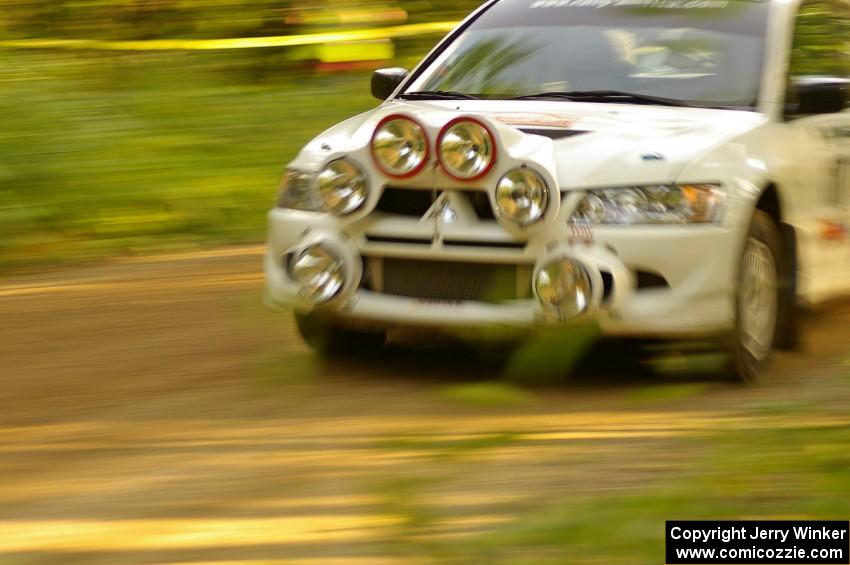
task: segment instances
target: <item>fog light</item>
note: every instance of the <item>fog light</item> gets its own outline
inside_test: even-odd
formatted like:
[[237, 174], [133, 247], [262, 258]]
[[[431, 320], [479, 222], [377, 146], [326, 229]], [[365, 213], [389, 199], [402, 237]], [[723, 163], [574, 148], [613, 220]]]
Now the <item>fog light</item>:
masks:
[[288, 274], [292, 281], [299, 285], [301, 297], [315, 304], [326, 303], [339, 295], [345, 284], [346, 280], [345, 267], [343, 259], [330, 250], [321, 245], [312, 245], [294, 253], [289, 261]]
[[589, 308], [592, 296], [592, 284], [587, 270], [578, 262], [568, 258], [560, 258], [543, 265], [536, 273], [534, 284], [535, 292], [538, 299], [546, 312], [559, 320], [568, 320], [574, 318], [583, 313]]

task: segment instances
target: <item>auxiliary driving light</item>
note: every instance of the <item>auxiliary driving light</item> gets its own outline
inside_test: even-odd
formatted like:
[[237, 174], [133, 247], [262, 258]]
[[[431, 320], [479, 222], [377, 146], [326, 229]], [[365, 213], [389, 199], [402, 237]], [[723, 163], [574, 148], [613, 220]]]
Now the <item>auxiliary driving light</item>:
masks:
[[494, 137], [488, 127], [475, 119], [462, 117], [451, 121], [442, 130], [438, 139], [438, 146], [439, 160], [446, 173], [459, 180], [474, 180], [482, 177], [488, 173], [495, 163], [496, 159], [496, 145]]
[[302, 298], [314, 304], [322, 304], [328, 302], [340, 294], [346, 282], [344, 260], [331, 250], [320, 244], [315, 244], [297, 251], [291, 256], [288, 266], [288, 274], [291, 280], [299, 286], [299, 293]]
[[411, 118], [400, 115], [392, 115], [381, 121], [374, 132], [371, 142], [372, 155], [379, 168], [387, 175], [400, 178], [412, 177], [420, 172], [428, 162], [429, 146], [427, 136], [423, 127]]
[[565, 321], [574, 318], [588, 310], [592, 299], [592, 285], [589, 273], [579, 262], [565, 257], [561, 257], [546, 263], [537, 270], [534, 281], [534, 289], [537, 297], [547, 314], [559, 320]]
[[526, 227], [537, 222], [543, 218], [547, 209], [549, 201], [549, 189], [547, 183], [540, 174], [528, 168], [520, 168], [511, 171], [501, 178], [496, 189], [496, 205], [500, 216], [521, 227]]
[[318, 174], [318, 190], [327, 210], [337, 215], [342, 216], [353, 213], [362, 207], [368, 197], [368, 184], [366, 175], [352, 160], [341, 158], [331, 162]]

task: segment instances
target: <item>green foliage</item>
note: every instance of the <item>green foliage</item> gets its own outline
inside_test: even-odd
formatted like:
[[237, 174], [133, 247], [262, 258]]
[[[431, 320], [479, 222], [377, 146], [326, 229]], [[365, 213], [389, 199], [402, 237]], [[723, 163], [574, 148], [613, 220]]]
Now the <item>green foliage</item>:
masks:
[[55, 37], [99, 39], [216, 38], [297, 34], [318, 31], [330, 27], [358, 27], [396, 23], [405, 17], [413, 22], [462, 17], [481, 3], [474, 0], [451, 2], [442, 0], [115, 0], [0, 0], [0, 37]]
[[[331, 125], [376, 105], [369, 95], [369, 71], [321, 73], [302, 63], [294, 49], [260, 49], [219, 52], [141, 52], [127, 53], [0, 50], [0, 269], [145, 251], [263, 240], [266, 211], [272, 202], [283, 167], [307, 141]], [[53, 38], [124, 39], [239, 37], [296, 33], [460, 17], [478, 2], [366, 0], [352, 2], [265, 0], [0, 0], [0, 38], [24, 37]], [[429, 36], [396, 41], [396, 63], [412, 65], [438, 38]]]
[[5, 118], [0, 134], [0, 264], [5, 266], [142, 251], [149, 249], [263, 240], [265, 212], [272, 204], [283, 166], [305, 142], [332, 124], [373, 106], [368, 91], [368, 74], [322, 75], [275, 73], [276, 59], [247, 53], [79, 54], [32, 52], [0, 52], [0, 112]]
[[[829, 0], [812, 0], [802, 6], [796, 27], [791, 59], [791, 72], [793, 76], [821, 75], [836, 76], [850, 76], [850, 14], [850, 8], [838, 8], [842, 4]], [[843, 18], [834, 17], [843, 11]]]

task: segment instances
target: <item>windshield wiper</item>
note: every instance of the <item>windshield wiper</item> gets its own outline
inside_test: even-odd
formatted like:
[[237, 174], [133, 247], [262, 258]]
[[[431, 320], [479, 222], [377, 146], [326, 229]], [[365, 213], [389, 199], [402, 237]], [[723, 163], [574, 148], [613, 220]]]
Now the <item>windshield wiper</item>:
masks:
[[459, 99], [470, 100], [474, 100], [479, 99], [479, 97], [461, 92], [436, 90], [434, 91], [422, 91], [406, 92], [398, 95], [397, 98], [415, 100], [455, 100]]
[[617, 103], [659, 105], [679, 107], [696, 107], [684, 101], [674, 99], [613, 90], [596, 90], [594, 91], [574, 91], [544, 92], [510, 98], [514, 100], [566, 100], [580, 102]]

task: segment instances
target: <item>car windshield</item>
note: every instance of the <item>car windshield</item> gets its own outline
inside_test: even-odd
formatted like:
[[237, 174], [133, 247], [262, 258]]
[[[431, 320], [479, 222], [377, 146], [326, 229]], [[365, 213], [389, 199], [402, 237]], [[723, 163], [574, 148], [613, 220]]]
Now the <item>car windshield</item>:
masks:
[[[452, 42], [441, 50], [406, 89], [406, 93], [439, 91], [492, 99], [505, 99], [549, 93], [565, 93], [609, 91], [676, 100], [693, 105], [711, 107], [753, 108], [757, 103], [767, 25], [767, 3], [744, 0], [502, 0], [483, 13]], [[604, 96], [581, 98], [588, 101], [606, 101]], [[611, 101], [631, 101], [611, 97]]]

